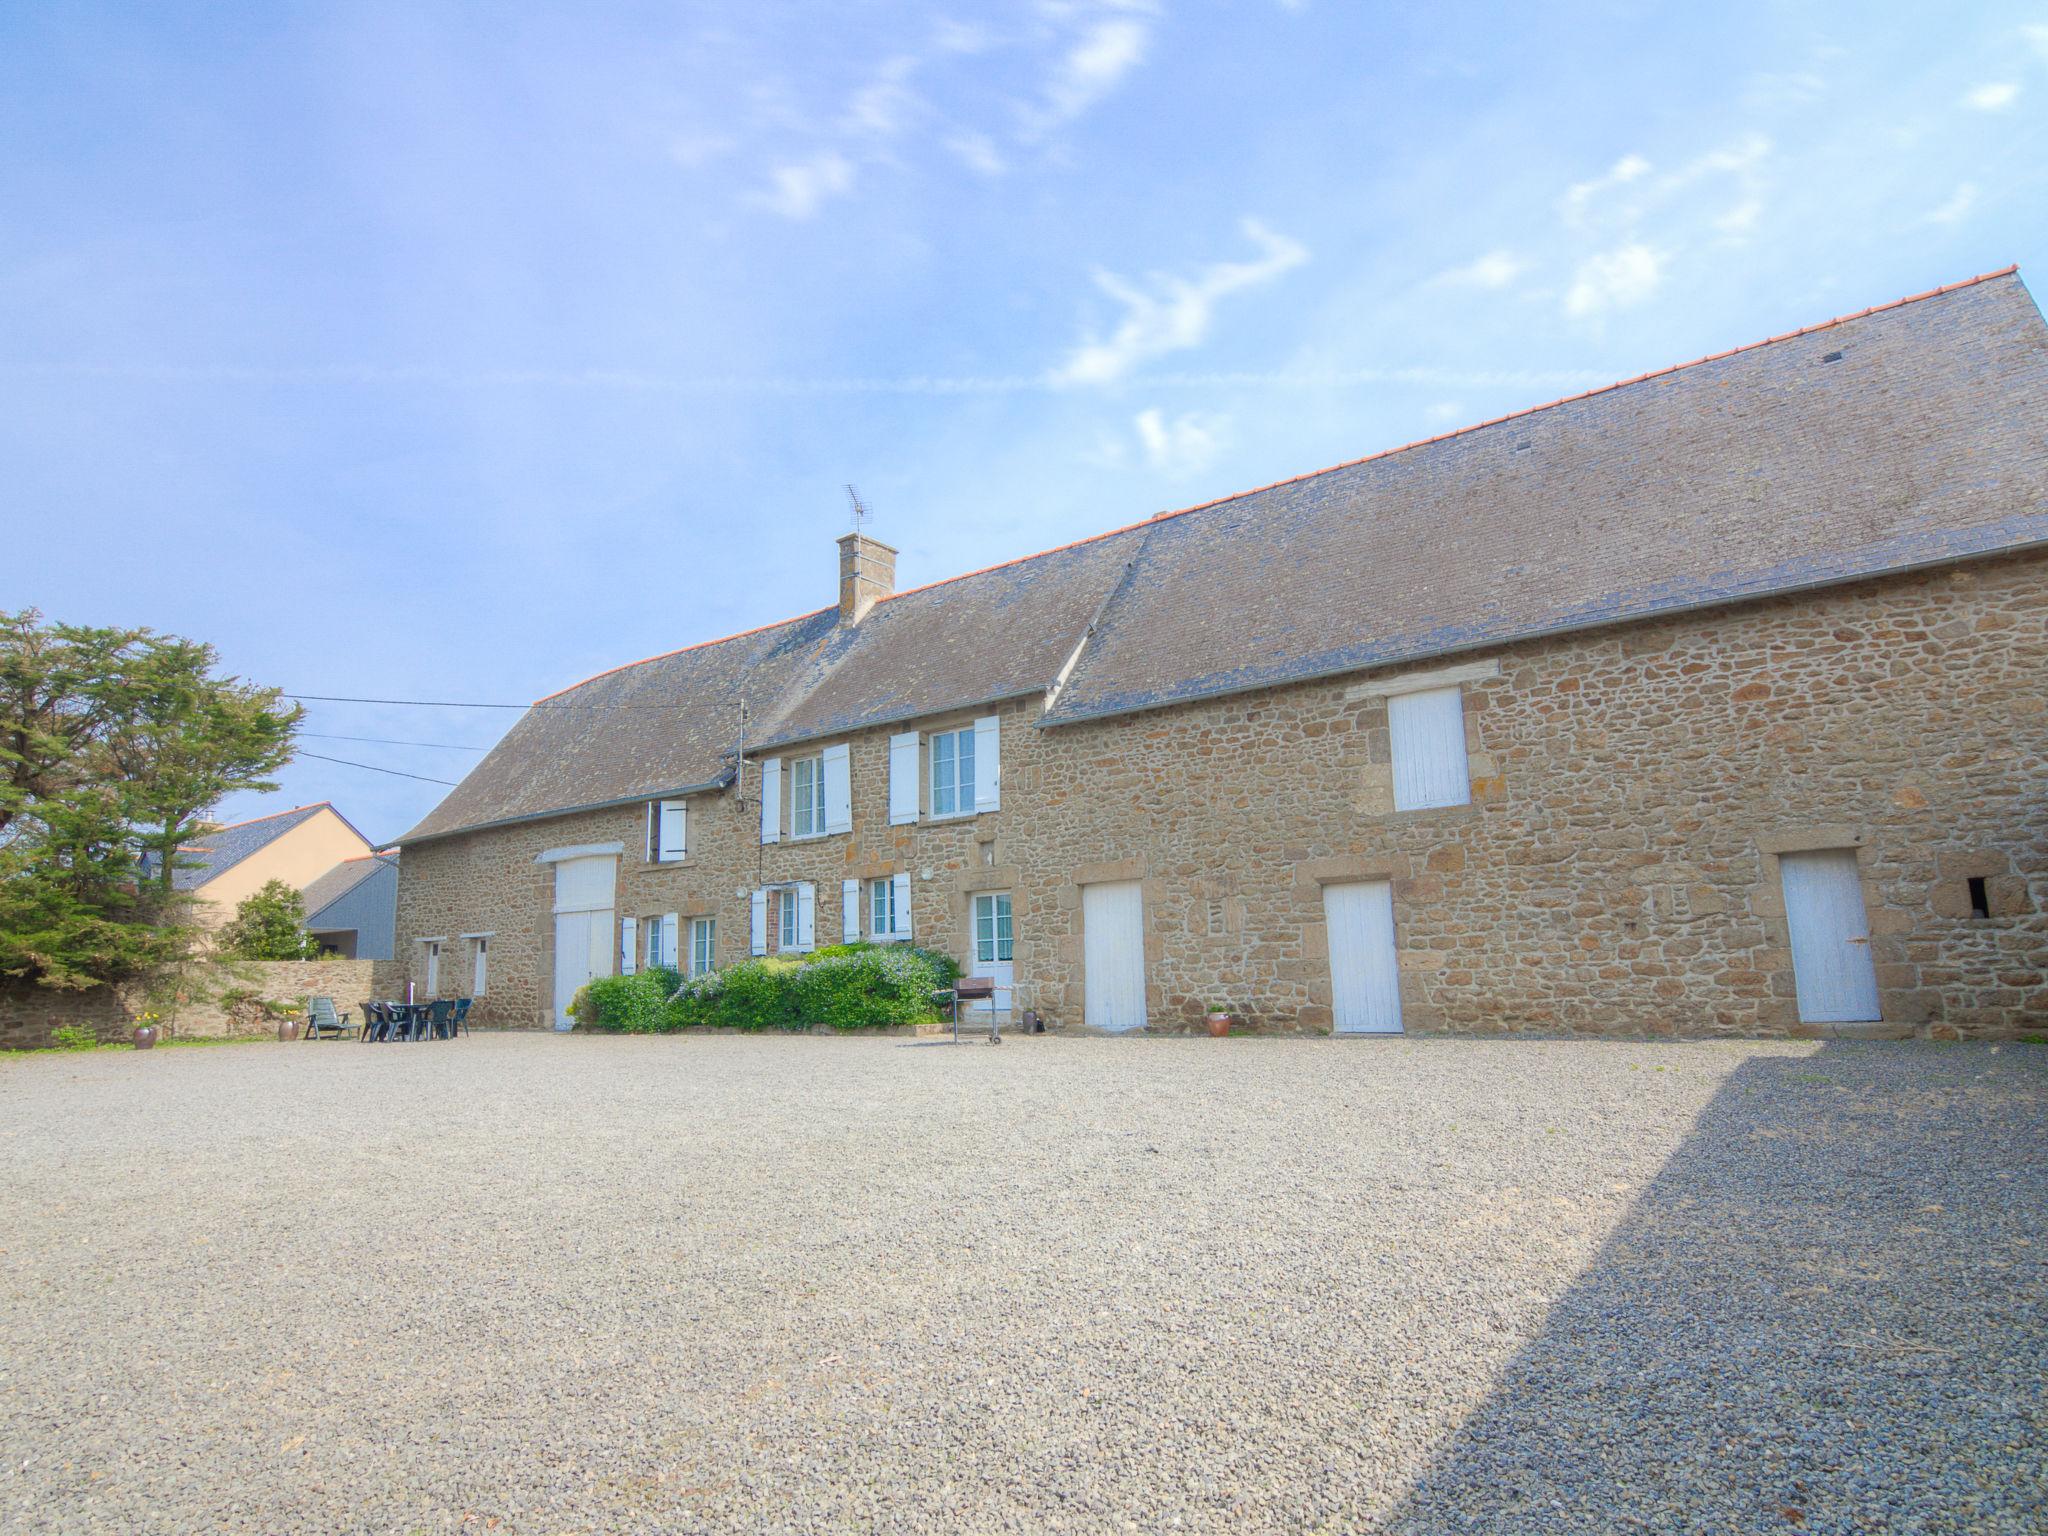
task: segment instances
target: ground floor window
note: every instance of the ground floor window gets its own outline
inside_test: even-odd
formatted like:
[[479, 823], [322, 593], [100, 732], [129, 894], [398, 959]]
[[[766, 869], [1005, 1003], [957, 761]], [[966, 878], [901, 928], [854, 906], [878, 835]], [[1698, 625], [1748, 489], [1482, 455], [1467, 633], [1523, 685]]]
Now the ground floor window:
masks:
[[776, 893], [778, 906], [779, 948], [784, 951], [794, 950], [798, 944], [797, 893], [792, 889], [783, 889]]
[[487, 939], [480, 937], [474, 941], [472, 992], [473, 997], [485, 995], [487, 978]]
[[1010, 962], [1013, 957], [1012, 919], [1012, 899], [1007, 893], [975, 896], [975, 958], [978, 963]]
[[895, 887], [891, 879], [883, 878], [870, 881], [870, 937], [879, 941], [891, 938], [897, 930]]
[[652, 916], [643, 920], [644, 938], [644, 967], [651, 968], [666, 966], [673, 967], [675, 958], [665, 954], [663, 950], [664, 925], [661, 916]]
[[696, 976], [706, 974], [713, 969], [715, 930], [715, 920], [707, 917], [693, 920], [691, 924], [689, 975]]

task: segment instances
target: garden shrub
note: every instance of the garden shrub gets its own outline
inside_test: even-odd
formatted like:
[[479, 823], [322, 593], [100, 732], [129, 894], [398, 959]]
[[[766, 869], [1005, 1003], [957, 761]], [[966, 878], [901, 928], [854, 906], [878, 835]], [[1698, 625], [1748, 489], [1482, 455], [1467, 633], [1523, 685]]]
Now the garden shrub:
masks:
[[50, 1033], [50, 1042], [53, 1048], [70, 1051], [95, 1049], [99, 1043], [98, 1032], [90, 1026], [66, 1025], [53, 1028]]
[[950, 986], [959, 973], [958, 964], [941, 952], [907, 946], [858, 943], [828, 946], [807, 957], [755, 957], [686, 981], [672, 969], [658, 967], [627, 976], [597, 978], [580, 990], [570, 1008], [579, 1025], [610, 1033], [664, 1033], [688, 1028], [715, 1027], [754, 1032], [774, 1029], [794, 1031], [820, 1025], [843, 1031], [907, 1026], [940, 1018], [930, 994]]
[[674, 970], [656, 966], [631, 975], [603, 977], [592, 980], [578, 993], [577, 1004], [588, 1007], [571, 1006], [578, 1023], [608, 1032], [631, 1033], [663, 1033], [680, 1026], [670, 1018], [671, 1002], [681, 978]]
[[834, 946], [843, 952], [816, 957], [797, 972], [794, 987], [796, 1008], [805, 1022], [844, 1031], [911, 1025], [938, 1017], [930, 994], [941, 985], [937, 969], [925, 953], [903, 946]]

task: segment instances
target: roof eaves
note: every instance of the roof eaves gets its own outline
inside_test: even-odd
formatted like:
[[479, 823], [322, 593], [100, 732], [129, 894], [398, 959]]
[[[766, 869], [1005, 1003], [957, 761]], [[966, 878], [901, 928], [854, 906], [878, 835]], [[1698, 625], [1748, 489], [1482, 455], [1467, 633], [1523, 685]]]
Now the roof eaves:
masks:
[[937, 706], [923, 706], [891, 714], [867, 717], [821, 729], [807, 729], [799, 734], [767, 737], [757, 742], [749, 743], [747, 749], [750, 754], [829, 740], [863, 731], [897, 725], [910, 721], [955, 713], [1042, 695], [1046, 685], [1034, 684], [994, 695], [974, 697]]
[[600, 801], [548, 809], [459, 826], [424, 834], [409, 832], [390, 844], [394, 850], [456, 836], [623, 806], [723, 789], [733, 782], [733, 772], [728, 768], [719, 778], [683, 786], [651, 788]]
[[1054, 729], [1227, 697], [1271, 687], [1321, 681], [1335, 677], [1696, 612], [2039, 550], [2048, 545], [2048, 510], [1967, 531], [1965, 539], [2012, 528], [2018, 535], [2004, 542], [1952, 548], [1916, 559], [1844, 569], [1775, 582], [1760, 577], [1718, 589], [1651, 589], [1673, 592], [1671, 600], [1630, 608], [1620, 599], [1585, 605], [1571, 616], [1547, 625], [1490, 632], [1455, 625], [1434, 633], [1441, 638], [1410, 646], [1394, 645], [1376, 653], [1369, 645], [1345, 652], [1341, 660], [1291, 670], [1284, 666], [1241, 670], [1187, 689], [1138, 698], [1120, 694], [1101, 706], [1067, 710], [1056, 707], [1031, 723], [1035, 728]]

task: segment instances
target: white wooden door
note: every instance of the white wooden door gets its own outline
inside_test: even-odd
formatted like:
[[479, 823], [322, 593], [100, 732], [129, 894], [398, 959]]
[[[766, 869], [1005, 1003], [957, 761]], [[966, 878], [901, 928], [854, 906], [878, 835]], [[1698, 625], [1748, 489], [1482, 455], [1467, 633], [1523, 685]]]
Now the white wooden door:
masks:
[[555, 899], [554, 1008], [556, 1029], [572, 1027], [568, 1008], [578, 988], [591, 979], [612, 974], [618, 947], [613, 908], [615, 862], [612, 856], [602, 855], [563, 860], [555, 865]]
[[975, 1003], [977, 1010], [1008, 1012], [1012, 1009], [1014, 975], [1012, 917], [1012, 899], [1007, 893], [976, 895], [972, 902], [974, 919], [972, 976], [992, 978], [997, 985], [992, 999]]
[[1800, 1019], [1809, 1022], [1874, 1022], [1882, 1017], [1868, 938], [1868, 924], [1855, 852], [1837, 849], [1780, 855], [1781, 878], [1792, 947]]
[[1083, 886], [1084, 968], [1084, 1024], [1092, 1029], [1126, 1033], [1146, 1025], [1143, 912], [1141, 888], [1138, 882], [1116, 882]]
[[1397, 953], [1390, 883], [1384, 881], [1324, 886], [1324, 898], [1333, 1003], [1333, 1029], [1337, 1034], [1386, 1034], [1402, 1032]]

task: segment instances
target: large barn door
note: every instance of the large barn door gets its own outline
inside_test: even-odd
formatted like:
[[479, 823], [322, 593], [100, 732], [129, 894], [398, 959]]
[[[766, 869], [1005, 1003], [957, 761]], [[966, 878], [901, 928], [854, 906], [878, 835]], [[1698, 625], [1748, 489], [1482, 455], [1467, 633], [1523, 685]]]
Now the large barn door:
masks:
[[555, 867], [554, 1017], [557, 1030], [573, 1027], [568, 1008], [578, 990], [591, 979], [612, 974], [616, 942], [613, 916], [615, 860], [610, 854], [561, 860]]

